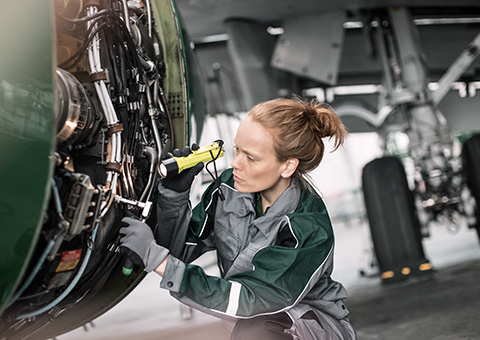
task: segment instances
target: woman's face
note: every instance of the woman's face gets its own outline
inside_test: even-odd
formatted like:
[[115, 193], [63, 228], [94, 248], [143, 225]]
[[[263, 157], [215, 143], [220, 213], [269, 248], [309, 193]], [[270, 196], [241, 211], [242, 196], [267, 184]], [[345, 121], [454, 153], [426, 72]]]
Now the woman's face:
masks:
[[249, 116], [240, 124], [234, 141], [235, 145], [235, 156], [232, 163], [235, 187], [238, 191], [251, 193], [258, 192], [273, 192], [281, 190], [280, 194], [290, 182], [289, 176], [285, 177], [285, 171], [287, 162], [280, 162], [277, 158], [274, 152], [274, 142], [271, 133]]

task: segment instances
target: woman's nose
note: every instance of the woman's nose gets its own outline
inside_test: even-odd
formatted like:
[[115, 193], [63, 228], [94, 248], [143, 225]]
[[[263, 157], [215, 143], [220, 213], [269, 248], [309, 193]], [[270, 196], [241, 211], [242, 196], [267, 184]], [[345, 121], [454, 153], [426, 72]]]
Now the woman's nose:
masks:
[[231, 167], [235, 169], [238, 168], [239, 164], [239, 159], [238, 154], [235, 154], [234, 157], [233, 161], [231, 163]]

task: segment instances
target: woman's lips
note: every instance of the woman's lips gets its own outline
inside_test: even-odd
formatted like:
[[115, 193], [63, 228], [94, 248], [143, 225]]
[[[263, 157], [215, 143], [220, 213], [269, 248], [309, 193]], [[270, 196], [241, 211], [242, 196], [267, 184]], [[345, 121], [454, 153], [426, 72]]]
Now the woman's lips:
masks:
[[237, 182], [243, 182], [243, 179], [242, 179], [234, 174], [233, 177], [234, 181]]

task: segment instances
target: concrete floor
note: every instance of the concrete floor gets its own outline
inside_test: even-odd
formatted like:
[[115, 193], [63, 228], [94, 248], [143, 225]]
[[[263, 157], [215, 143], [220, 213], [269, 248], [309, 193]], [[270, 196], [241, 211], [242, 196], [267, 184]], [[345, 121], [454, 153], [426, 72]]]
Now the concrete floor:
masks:
[[415, 339], [430, 340], [455, 340], [480, 339], [480, 323], [478, 322], [480, 313], [480, 260], [471, 260], [439, 270], [430, 278], [426, 278], [374, 288], [370, 287], [351, 291], [348, 306], [351, 312], [351, 320], [357, 331], [358, 339], [363, 340], [383, 339], [388, 340], [411, 340]]

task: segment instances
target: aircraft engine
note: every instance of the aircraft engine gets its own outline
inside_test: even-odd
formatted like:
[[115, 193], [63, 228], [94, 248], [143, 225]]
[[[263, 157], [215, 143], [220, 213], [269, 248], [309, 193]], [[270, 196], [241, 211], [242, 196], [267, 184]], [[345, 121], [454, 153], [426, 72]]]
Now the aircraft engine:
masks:
[[[188, 143], [187, 93], [182, 40], [175, 10], [171, 1], [84, 0], [55, 0], [54, 36], [56, 56], [54, 107], [52, 114], [53, 147], [50, 156], [52, 168], [50, 181], [47, 185], [48, 197], [38, 231], [32, 242], [30, 259], [26, 258], [24, 274], [19, 277], [14, 289], [1, 292], [3, 296], [0, 325], [0, 339], [38, 339], [51, 337], [84, 324], [110, 308], [124, 297], [143, 277], [143, 270], [138, 268], [129, 276], [122, 275], [123, 258], [118, 251], [120, 222], [124, 215], [134, 216], [150, 224], [157, 172], [157, 165], [162, 156], [175, 145], [172, 141], [175, 133], [179, 146]], [[173, 106], [175, 118], [169, 113]], [[158, 20], [158, 13], [162, 14], [162, 21]]]

